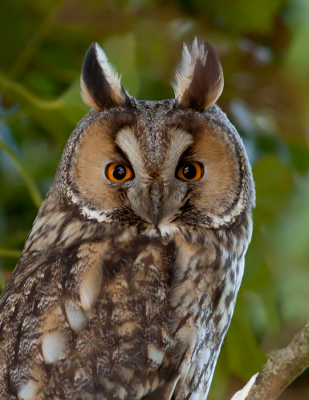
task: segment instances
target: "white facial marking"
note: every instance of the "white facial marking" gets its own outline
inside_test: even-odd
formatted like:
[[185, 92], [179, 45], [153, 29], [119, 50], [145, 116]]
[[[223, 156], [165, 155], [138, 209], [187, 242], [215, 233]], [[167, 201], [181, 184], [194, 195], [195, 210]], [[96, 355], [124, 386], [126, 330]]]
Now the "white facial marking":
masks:
[[94, 219], [98, 221], [99, 222], [109, 222], [107, 217], [106, 215], [106, 211], [98, 211], [89, 209], [87, 206], [83, 206], [82, 209], [82, 213], [86, 218], [90, 219]]
[[[106, 215], [108, 211], [112, 211], [110, 210], [92, 210], [87, 207], [88, 206], [83, 205], [81, 208], [82, 215], [86, 218], [89, 219], [93, 219], [97, 221], [98, 222], [109, 222], [112, 220]], [[80, 203], [79, 199], [71, 192], [67, 193], [71, 199], [73, 203], [79, 205]]]
[[[173, 166], [176, 168], [177, 165], [181, 156], [184, 152], [194, 141], [192, 135], [185, 131], [180, 129], [171, 129], [169, 133], [170, 137], [170, 143], [169, 148], [166, 155], [166, 159], [168, 163], [168, 167]], [[172, 172], [172, 173], [174, 177], [174, 172]]]
[[145, 179], [149, 178], [145, 171], [144, 166], [142, 162], [143, 157], [142, 157], [139, 145], [137, 138], [131, 128], [124, 128], [118, 132], [117, 136], [115, 140], [117, 144], [126, 155], [129, 159], [133, 167], [136, 174]]
[[67, 316], [69, 323], [71, 327], [74, 331], [77, 331], [81, 330], [84, 326], [86, 322], [86, 317], [83, 311], [79, 309], [75, 306], [73, 304], [67, 303], [65, 306]]
[[176, 226], [178, 225], [172, 224], [160, 224], [159, 227], [160, 232], [163, 237], [166, 236], [171, 235], [171, 234], [179, 232], [179, 227]]
[[171, 235], [180, 231], [178, 226], [172, 223], [169, 223], [165, 224], [160, 224], [158, 228], [159, 228], [160, 234], [156, 229], [151, 229], [145, 234], [149, 237], [159, 237], [161, 232], [162, 237], [165, 237]]
[[19, 389], [17, 395], [19, 400], [34, 400], [36, 392], [37, 384], [34, 380], [30, 379]]
[[59, 359], [65, 348], [66, 344], [66, 340], [64, 336], [64, 335], [59, 332], [53, 332], [45, 335], [42, 341], [42, 349], [44, 358], [46, 363], [53, 363], [59, 360]]

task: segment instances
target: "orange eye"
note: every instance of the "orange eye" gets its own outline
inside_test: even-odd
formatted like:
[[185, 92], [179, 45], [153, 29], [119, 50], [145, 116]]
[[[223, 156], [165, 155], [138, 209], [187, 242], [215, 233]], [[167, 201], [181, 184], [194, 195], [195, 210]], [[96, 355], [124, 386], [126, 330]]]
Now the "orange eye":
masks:
[[122, 182], [130, 179], [133, 178], [133, 173], [131, 169], [125, 165], [120, 164], [116, 163], [112, 163], [107, 166], [106, 171], [106, 176], [110, 181], [117, 182]]
[[196, 181], [200, 179], [203, 175], [204, 174], [204, 170], [203, 165], [197, 162], [193, 162], [189, 163], [184, 164], [177, 170], [176, 175], [179, 178], [186, 181]]

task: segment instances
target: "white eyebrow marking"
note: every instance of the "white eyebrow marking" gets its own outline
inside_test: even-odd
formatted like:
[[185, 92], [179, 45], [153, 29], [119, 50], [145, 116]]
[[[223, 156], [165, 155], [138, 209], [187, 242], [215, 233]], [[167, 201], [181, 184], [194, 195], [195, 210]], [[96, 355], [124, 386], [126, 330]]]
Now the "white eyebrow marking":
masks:
[[148, 176], [145, 172], [145, 168], [142, 161], [143, 157], [142, 156], [141, 151], [138, 140], [131, 128], [127, 127], [118, 132], [117, 136], [115, 140], [117, 144], [126, 155], [130, 161], [134, 169], [135, 173], [136, 173], [147, 180]]
[[170, 137], [170, 143], [169, 148], [166, 155], [166, 159], [168, 163], [169, 166], [175, 165], [175, 167], [178, 163], [181, 156], [188, 147], [192, 144], [194, 140], [192, 136], [193, 135], [191, 135], [185, 131], [180, 129], [174, 128], [169, 131]]

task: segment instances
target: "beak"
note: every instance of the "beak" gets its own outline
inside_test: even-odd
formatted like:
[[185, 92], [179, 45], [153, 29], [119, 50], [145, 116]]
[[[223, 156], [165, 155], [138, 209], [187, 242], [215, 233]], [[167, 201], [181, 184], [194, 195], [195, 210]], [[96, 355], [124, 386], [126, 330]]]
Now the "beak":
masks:
[[152, 185], [150, 189], [150, 197], [151, 201], [150, 210], [150, 218], [153, 223], [157, 229], [163, 213], [162, 195], [162, 191], [158, 182], [156, 180]]

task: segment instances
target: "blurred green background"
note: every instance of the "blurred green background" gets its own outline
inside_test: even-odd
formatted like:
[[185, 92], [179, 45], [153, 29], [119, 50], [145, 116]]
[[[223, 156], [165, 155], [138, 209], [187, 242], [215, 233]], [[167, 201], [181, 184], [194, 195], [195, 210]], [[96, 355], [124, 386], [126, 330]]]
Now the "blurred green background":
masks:
[[[211, 41], [219, 52], [225, 76], [225, 88], [219, 102], [242, 136], [252, 164], [257, 193], [257, 206], [254, 212], [254, 235], [246, 260], [246, 269], [232, 324], [223, 345], [209, 399], [214, 400], [226, 399], [263, 365], [266, 352], [286, 344], [309, 316], [309, 74], [309, 0], [120, 0], [76, 0], [13, 0], [0, 3], [0, 17], [0, 282], [2, 290], [16, 263], [42, 198], [50, 186], [65, 143], [77, 122], [90, 109], [80, 100], [79, 75], [84, 55], [91, 42], [96, 41], [101, 45], [122, 76], [123, 85], [130, 94], [140, 99], [161, 99], [174, 97], [170, 84], [180, 56], [183, 40], [200, 35]], [[280, 399], [309, 399], [309, 374], [305, 373]]]

